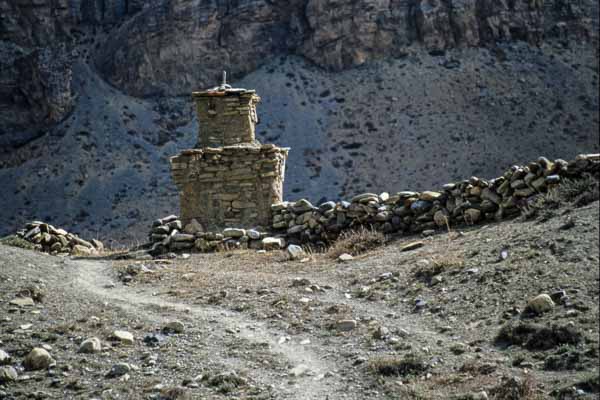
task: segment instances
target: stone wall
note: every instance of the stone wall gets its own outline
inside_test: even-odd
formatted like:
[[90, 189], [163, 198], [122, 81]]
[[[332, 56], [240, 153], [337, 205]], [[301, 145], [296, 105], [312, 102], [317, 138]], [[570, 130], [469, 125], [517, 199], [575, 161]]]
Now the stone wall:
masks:
[[256, 107], [260, 100], [253, 90], [244, 91], [208, 92], [193, 93], [193, 97], [196, 102], [197, 113], [199, 121], [199, 138], [198, 147], [214, 147], [229, 146], [244, 143], [255, 143], [255, 125], [258, 121]]
[[186, 150], [176, 157], [171, 158], [172, 176], [180, 191], [182, 220], [185, 226], [195, 219], [207, 230], [229, 227], [240, 227], [269, 226], [272, 220], [270, 205], [282, 199], [285, 164], [289, 149], [277, 147], [273, 145], [254, 145], [248, 144], [241, 146], [228, 146], [220, 148], [210, 148]]
[[488, 180], [475, 177], [459, 182], [447, 184], [439, 191], [414, 192], [406, 191], [390, 195], [386, 193], [381, 194], [367, 193], [356, 196], [350, 201], [328, 202], [315, 207], [306, 200], [274, 204], [272, 230], [292, 243], [327, 243], [335, 240], [341, 232], [363, 226], [371, 227], [386, 233], [414, 234], [468, 224], [468, 225], [498, 221], [516, 216], [539, 196], [568, 179], [580, 179], [586, 174], [593, 174], [597, 179], [600, 172], [600, 155], [581, 155], [572, 161], [556, 160], [552, 162], [543, 157], [524, 166], [513, 166], [500, 177]]

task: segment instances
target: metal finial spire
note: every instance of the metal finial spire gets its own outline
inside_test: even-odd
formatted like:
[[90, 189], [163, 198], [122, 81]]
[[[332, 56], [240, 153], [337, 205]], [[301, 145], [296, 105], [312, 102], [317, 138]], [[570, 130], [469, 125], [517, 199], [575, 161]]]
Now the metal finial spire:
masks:
[[227, 84], [227, 72], [225, 71], [223, 71], [223, 75], [222, 86], [226, 86]]

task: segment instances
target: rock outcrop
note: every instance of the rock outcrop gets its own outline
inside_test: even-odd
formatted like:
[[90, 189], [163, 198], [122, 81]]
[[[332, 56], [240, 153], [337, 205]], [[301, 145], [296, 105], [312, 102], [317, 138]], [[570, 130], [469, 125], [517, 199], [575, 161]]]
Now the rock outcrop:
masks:
[[156, 94], [186, 94], [193, 86], [209, 86], [224, 66], [238, 77], [253, 70], [267, 58], [283, 54], [295, 53], [305, 56], [319, 66], [334, 70], [354, 67], [374, 58], [401, 56], [409, 45], [419, 42], [433, 52], [459, 46], [480, 46], [500, 41], [523, 40], [538, 44], [545, 36], [573, 34], [588, 35], [592, 30], [590, 6], [582, 2], [557, 0], [548, 4], [538, 0], [497, 1], [487, 0], [359, 0], [298, 0], [282, 3], [245, 0], [229, 6], [174, 0], [148, 8], [117, 29], [115, 40], [108, 41], [96, 59], [100, 69], [113, 84], [132, 94], [142, 96]]
[[0, 8], [0, 65], [3, 75], [0, 91], [0, 108], [4, 111], [0, 123], [0, 133], [20, 132], [16, 135], [3, 135], [5, 144], [18, 144], [43, 133], [45, 129], [68, 115], [74, 105], [71, 87], [72, 65], [75, 60], [89, 61], [91, 57], [106, 79], [115, 86], [135, 96], [169, 95], [186, 95], [193, 88], [209, 86], [224, 67], [238, 77], [254, 70], [266, 60], [276, 55], [301, 54], [323, 68], [339, 70], [359, 65], [373, 58], [401, 56], [408, 45], [419, 41], [429, 50], [438, 51], [457, 46], [479, 46], [503, 40], [525, 40], [537, 43], [547, 36], [589, 36], [593, 30], [592, 16], [598, 1], [588, 3], [578, 0], [556, 0], [545, 3], [539, 0], [495, 1], [487, 0], [296, 0], [285, 2], [247, 0], [231, 3], [178, 0], [129, 1], [119, 0], [25, 0], [15, 1], [1, 0]]

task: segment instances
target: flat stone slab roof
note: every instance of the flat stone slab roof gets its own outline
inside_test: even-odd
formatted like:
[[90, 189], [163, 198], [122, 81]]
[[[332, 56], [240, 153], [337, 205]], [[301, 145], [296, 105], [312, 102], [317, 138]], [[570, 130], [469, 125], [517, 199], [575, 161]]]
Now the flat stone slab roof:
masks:
[[229, 88], [218, 87], [210, 89], [205, 91], [193, 92], [192, 95], [193, 98], [204, 97], [214, 97], [235, 96], [248, 95], [252, 94], [256, 94], [256, 90], [249, 90], [241, 88]]

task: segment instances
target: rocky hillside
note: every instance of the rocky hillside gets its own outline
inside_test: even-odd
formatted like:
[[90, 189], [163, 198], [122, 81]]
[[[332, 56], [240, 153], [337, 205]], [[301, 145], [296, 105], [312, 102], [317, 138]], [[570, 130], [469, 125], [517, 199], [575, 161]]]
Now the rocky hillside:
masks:
[[148, 220], [177, 211], [177, 196], [167, 171], [167, 157], [195, 144], [197, 125], [187, 97], [192, 90], [213, 85], [221, 70], [228, 69], [240, 86], [256, 88], [262, 98], [260, 140], [293, 147], [288, 167], [286, 197], [306, 197], [314, 201], [351, 196], [362, 191], [420, 190], [469, 175], [495, 176], [510, 164], [542, 156], [567, 158], [598, 150], [598, 78], [597, 29], [598, 1], [537, 1], [332, 0], [254, 1], [114, 0], [0, 0], [0, 176], [1, 190], [0, 233], [6, 233], [29, 220], [38, 218], [99, 236], [135, 239], [145, 232]]

